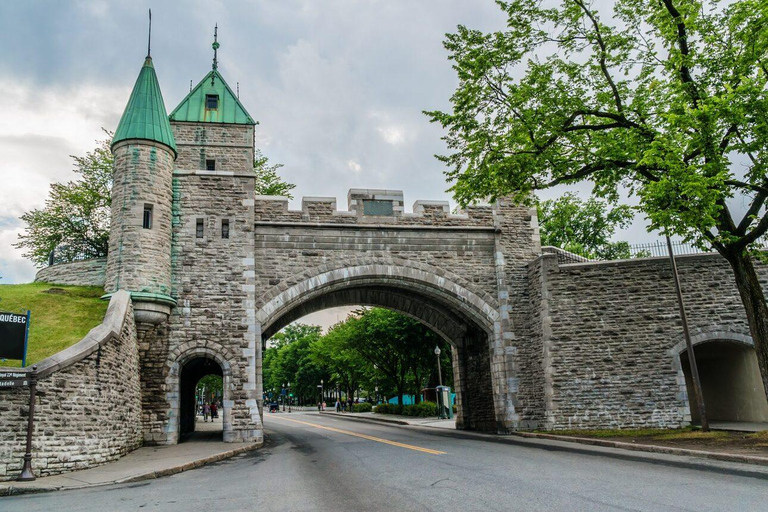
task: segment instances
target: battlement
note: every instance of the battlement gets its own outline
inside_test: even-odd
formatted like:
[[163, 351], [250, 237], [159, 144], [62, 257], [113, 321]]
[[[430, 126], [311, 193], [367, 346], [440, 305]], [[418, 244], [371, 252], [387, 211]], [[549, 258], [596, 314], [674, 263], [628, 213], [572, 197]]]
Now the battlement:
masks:
[[351, 224], [364, 224], [410, 226], [429, 225], [451, 227], [479, 227], [494, 228], [493, 211], [498, 206], [484, 205], [472, 206], [458, 214], [451, 213], [448, 201], [426, 200], [418, 200], [413, 203], [413, 213], [405, 213], [404, 208], [403, 190], [370, 189], [350, 189], [347, 196], [349, 209], [340, 211], [337, 207], [337, 199], [333, 197], [320, 197], [310, 196], [302, 198], [301, 210], [289, 210], [289, 198], [281, 196], [254, 196], [255, 220], [257, 224], [274, 223], [324, 223], [344, 225]]

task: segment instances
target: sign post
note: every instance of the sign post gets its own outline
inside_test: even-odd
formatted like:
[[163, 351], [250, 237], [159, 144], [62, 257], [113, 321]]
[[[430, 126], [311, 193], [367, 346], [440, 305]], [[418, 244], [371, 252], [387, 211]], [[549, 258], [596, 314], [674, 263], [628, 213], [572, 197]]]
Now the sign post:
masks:
[[30, 397], [27, 429], [26, 442], [26, 449], [24, 457], [24, 463], [21, 475], [17, 481], [32, 481], [36, 479], [32, 470], [31, 460], [32, 458], [32, 437], [34, 426], [34, 418], [37, 376], [37, 366], [33, 366], [29, 383], [30, 389]]
[[10, 312], [0, 311], [0, 357], [10, 359], [22, 360], [22, 366], [26, 366], [27, 345], [29, 328], [30, 311], [26, 311], [26, 314], [18, 314]]

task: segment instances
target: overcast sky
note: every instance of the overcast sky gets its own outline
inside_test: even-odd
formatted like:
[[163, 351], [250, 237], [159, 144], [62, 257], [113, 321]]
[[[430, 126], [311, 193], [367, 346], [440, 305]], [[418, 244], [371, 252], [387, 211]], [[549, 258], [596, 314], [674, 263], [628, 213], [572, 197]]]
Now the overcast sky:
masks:
[[[442, 165], [432, 155], [443, 152], [441, 127], [429, 123], [422, 110], [447, 109], [457, 81], [442, 44], [444, 33], [454, 31], [458, 23], [484, 30], [503, 29], [506, 18], [492, 0], [382, 0], [354, 1], [330, 0], [225, 2], [212, 0], [188, 1], [101, 0], [72, 2], [30, 0], [0, 3], [0, 88], [3, 92], [3, 112], [0, 118], [0, 270], [3, 284], [32, 281], [35, 269], [13, 246], [21, 227], [18, 217], [25, 211], [43, 205], [50, 183], [72, 178], [70, 154], [83, 155], [102, 136], [101, 127], [115, 130], [147, 50], [147, 8], [153, 11], [152, 56], [169, 113], [189, 90], [190, 80], [196, 83], [211, 69], [213, 24], [219, 24], [219, 69], [233, 89], [239, 81], [241, 101], [257, 121], [256, 144], [274, 162], [284, 163], [283, 178], [296, 184], [294, 207], [299, 208], [301, 195], [338, 197], [338, 208], [346, 209], [346, 191], [352, 187], [403, 189], [408, 212], [416, 199], [448, 199]], [[648, 240], [640, 225], [631, 230], [632, 242]]]

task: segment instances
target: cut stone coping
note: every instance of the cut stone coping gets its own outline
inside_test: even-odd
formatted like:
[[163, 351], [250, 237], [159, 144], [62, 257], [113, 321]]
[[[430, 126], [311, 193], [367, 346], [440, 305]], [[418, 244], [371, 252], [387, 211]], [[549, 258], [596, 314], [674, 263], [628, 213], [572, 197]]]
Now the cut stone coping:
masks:
[[[88, 488], [100, 486], [138, 482], [176, 474], [256, 450], [262, 446], [264, 442], [242, 444], [232, 448], [232, 444], [217, 441], [212, 443], [190, 441], [185, 443], [164, 447], [142, 447], [114, 462], [85, 470], [45, 477], [29, 482], [20, 482], [14, 481], [0, 482], [0, 497], [31, 493], [37, 493]], [[207, 444], [223, 445], [221, 450], [205, 450]], [[182, 452], [186, 449], [195, 452], [205, 451], [207, 453], [194, 453], [186, 455]]]

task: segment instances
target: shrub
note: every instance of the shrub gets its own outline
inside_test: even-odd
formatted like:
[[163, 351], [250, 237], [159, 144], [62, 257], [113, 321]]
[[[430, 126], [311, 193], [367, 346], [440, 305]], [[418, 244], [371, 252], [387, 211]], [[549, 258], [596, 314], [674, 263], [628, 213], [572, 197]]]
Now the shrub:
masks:
[[403, 414], [403, 408], [404, 406], [396, 404], [384, 403], [377, 406], [374, 412], [381, 414], [394, 414], [399, 415]]
[[372, 408], [372, 404], [365, 402], [362, 403], [354, 404], [353, 403], [352, 412], [356, 413], [365, 412], [371, 412]]
[[437, 405], [435, 402], [423, 401], [416, 405], [410, 406], [410, 416], [421, 417], [428, 417], [437, 416]]

